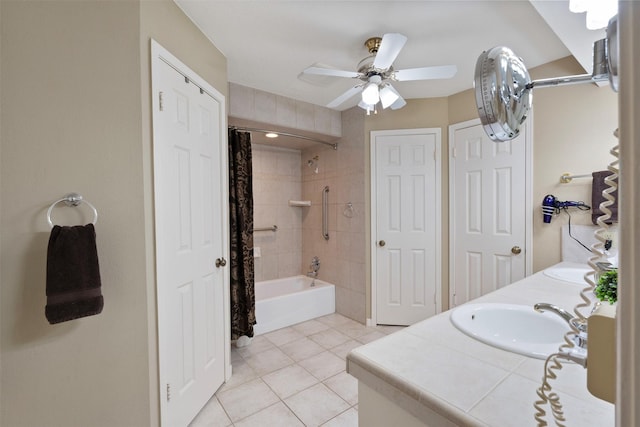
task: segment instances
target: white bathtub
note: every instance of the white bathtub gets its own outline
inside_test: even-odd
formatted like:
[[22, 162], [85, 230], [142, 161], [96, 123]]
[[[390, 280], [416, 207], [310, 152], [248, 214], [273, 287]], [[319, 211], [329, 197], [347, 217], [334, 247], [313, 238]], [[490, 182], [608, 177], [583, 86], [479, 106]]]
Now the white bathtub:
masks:
[[254, 327], [254, 335], [258, 335], [335, 312], [335, 285], [316, 279], [314, 287], [310, 286], [312, 279], [305, 276], [296, 276], [259, 282], [255, 282], [255, 295], [256, 299], [255, 310], [257, 323]]

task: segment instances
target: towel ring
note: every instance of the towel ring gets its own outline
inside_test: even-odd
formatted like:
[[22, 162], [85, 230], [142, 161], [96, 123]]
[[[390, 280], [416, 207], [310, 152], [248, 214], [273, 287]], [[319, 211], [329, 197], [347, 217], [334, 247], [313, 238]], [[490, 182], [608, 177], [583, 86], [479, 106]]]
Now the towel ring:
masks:
[[83, 203], [87, 204], [92, 210], [94, 216], [92, 224], [96, 224], [98, 218], [98, 214], [96, 208], [92, 204], [87, 201], [83, 199], [83, 196], [77, 193], [69, 193], [62, 198], [54, 202], [49, 208], [47, 212], [47, 220], [51, 228], [55, 227], [51, 219], [51, 214], [54, 207], [59, 203], [64, 202], [67, 206], [71, 207], [75, 207]]

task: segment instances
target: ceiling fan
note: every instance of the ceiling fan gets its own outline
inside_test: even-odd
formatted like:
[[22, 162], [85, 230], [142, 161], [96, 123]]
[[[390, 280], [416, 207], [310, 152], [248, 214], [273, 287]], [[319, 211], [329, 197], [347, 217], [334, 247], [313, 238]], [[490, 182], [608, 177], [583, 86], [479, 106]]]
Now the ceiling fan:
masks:
[[306, 74], [339, 77], [354, 78], [362, 81], [327, 104], [327, 108], [335, 108], [350, 99], [354, 96], [361, 93], [361, 100], [358, 106], [366, 110], [368, 114], [377, 112], [376, 107], [379, 101], [383, 109], [389, 107], [394, 110], [401, 108], [407, 103], [390, 83], [394, 81], [409, 81], [433, 79], [444, 79], [453, 77], [458, 70], [455, 65], [425, 67], [400, 70], [394, 70], [393, 63], [407, 41], [407, 37], [398, 33], [388, 33], [381, 37], [371, 37], [364, 43], [370, 54], [359, 63], [355, 72], [315, 66], [309, 67], [302, 72]]

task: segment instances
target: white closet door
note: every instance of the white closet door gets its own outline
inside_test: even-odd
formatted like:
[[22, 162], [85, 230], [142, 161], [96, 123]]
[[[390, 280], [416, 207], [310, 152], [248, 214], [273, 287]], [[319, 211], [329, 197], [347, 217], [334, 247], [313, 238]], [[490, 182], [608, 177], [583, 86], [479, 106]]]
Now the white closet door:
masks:
[[439, 164], [440, 129], [413, 129], [405, 130], [372, 132], [372, 208], [372, 276], [375, 288], [376, 320], [377, 324], [409, 325], [433, 315], [438, 311], [441, 285], [440, 268], [441, 241], [440, 236], [440, 173]]

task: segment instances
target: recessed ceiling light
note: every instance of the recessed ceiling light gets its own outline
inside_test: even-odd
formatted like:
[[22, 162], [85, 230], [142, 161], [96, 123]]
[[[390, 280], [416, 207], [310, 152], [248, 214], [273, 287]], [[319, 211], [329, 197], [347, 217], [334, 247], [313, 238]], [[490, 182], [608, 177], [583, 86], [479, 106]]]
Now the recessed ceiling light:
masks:
[[273, 132], [268, 132], [270, 133], [266, 133], [265, 136], [269, 138], [275, 138], [279, 136], [278, 134]]

